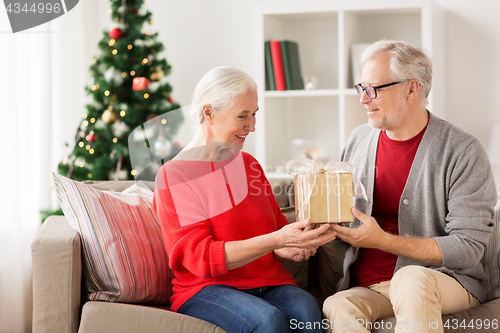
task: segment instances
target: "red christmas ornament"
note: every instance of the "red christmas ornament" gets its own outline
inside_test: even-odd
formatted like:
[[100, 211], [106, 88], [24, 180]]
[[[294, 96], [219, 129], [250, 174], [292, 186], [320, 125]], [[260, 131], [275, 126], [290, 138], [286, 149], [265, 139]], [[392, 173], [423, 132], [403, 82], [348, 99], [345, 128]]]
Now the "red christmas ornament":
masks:
[[90, 133], [87, 137], [87, 141], [89, 142], [93, 142], [95, 141], [97, 137], [96, 136], [92, 134], [91, 136]]
[[169, 96], [168, 100], [170, 100], [168, 101], [172, 103], [174, 100], [172, 96]]
[[122, 30], [118, 28], [114, 28], [109, 32], [109, 36], [113, 39], [118, 39], [123, 36], [123, 32]]
[[147, 90], [151, 81], [148, 79], [144, 77], [135, 77], [133, 80], [133, 89], [134, 91], [138, 91]]

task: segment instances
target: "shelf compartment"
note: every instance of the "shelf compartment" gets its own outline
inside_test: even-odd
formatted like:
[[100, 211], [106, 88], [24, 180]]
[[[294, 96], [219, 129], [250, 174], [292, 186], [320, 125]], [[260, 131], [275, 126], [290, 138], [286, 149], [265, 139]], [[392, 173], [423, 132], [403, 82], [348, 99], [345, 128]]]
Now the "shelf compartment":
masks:
[[340, 154], [338, 149], [339, 143], [339, 128], [338, 124], [339, 112], [338, 110], [339, 100], [338, 96], [322, 96], [311, 99], [307, 97], [279, 98], [265, 98], [265, 133], [266, 140], [265, 145], [266, 153], [265, 151], [266, 170], [274, 171], [277, 166], [284, 166], [288, 160], [294, 157], [292, 151], [292, 143], [294, 139], [311, 140], [322, 142], [326, 141], [331, 142], [332, 149], [326, 153], [334, 160], [339, 160]]
[[288, 40], [296, 42], [298, 44], [301, 69], [302, 76], [314, 76], [318, 78], [318, 89], [338, 89], [338, 23], [337, 12], [332, 13], [283, 14], [277, 15], [265, 15], [263, 21], [264, 26], [263, 33], [265, 41], [272, 40]]

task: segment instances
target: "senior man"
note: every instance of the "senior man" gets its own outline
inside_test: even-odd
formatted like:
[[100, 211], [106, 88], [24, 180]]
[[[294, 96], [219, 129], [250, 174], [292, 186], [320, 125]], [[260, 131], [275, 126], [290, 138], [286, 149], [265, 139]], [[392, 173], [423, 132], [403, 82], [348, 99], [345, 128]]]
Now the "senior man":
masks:
[[370, 122], [355, 129], [347, 142], [342, 159], [358, 168], [358, 176], [367, 189], [368, 201], [357, 200], [353, 212], [356, 221], [349, 226], [339, 225], [332, 226], [340, 238], [351, 245], [346, 252], [343, 279], [340, 283], [340, 291], [330, 297], [324, 302], [323, 313], [330, 323], [328, 331], [351, 332], [368, 332], [369, 325], [378, 319], [393, 316], [397, 319], [396, 332], [443, 332], [442, 315], [472, 308], [486, 299], [486, 276], [480, 261], [494, 227], [493, 210], [496, 199], [496, 190], [487, 155], [479, 141], [471, 135], [434, 115], [425, 108], [432, 82], [432, 61], [420, 49], [404, 42], [383, 40], [373, 44], [364, 52], [361, 82], [355, 87], [366, 110]]

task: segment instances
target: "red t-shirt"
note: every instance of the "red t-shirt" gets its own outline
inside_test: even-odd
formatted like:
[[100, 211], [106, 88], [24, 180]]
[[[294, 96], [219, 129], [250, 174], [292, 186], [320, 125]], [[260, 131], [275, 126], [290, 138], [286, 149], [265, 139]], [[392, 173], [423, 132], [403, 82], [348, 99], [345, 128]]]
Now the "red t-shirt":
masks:
[[[415, 155], [426, 128], [426, 126], [421, 132], [411, 139], [404, 141], [391, 140], [383, 130], [379, 137], [376, 161], [375, 178], [372, 215], [384, 231], [395, 235], [399, 235], [398, 224], [398, 215], [400, 198], [404, 189]], [[371, 285], [390, 280], [394, 273], [397, 256], [377, 249], [360, 248], [358, 258], [350, 267], [351, 277], [351, 286], [358, 286], [367, 287]]]
[[251, 155], [241, 152], [225, 162], [173, 160], [164, 164], [157, 174], [154, 198], [154, 206], [160, 221], [170, 268], [174, 270], [173, 291], [171, 310], [175, 311], [191, 297], [206, 286], [217, 284], [228, 285], [240, 289], [249, 289], [266, 286], [296, 284], [292, 276], [271, 252], [242, 267], [228, 271], [226, 267], [224, 248], [224, 242], [243, 240], [275, 231], [288, 224], [275, 199], [270, 185], [259, 163]]

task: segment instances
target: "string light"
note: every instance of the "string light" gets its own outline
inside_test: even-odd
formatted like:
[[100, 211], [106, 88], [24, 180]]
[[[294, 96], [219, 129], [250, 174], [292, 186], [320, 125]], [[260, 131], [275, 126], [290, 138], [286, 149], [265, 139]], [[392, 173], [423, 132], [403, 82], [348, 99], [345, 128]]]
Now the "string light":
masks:
[[113, 137], [113, 143], [117, 143], [118, 141], [119, 140], [115, 137], [114, 139]]
[[91, 154], [95, 153], [94, 152], [94, 149], [90, 149], [89, 152]]
[[84, 126], [87, 127], [88, 125], [88, 121], [84, 121]]
[[129, 49], [127, 50], [131, 50], [133, 47], [133, 45], [129, 44], [127, 48]]
[[79, 147], [81, 147], [81, 149], [84, 145], [84, 144], [81, 140], [79, 143]]
[[86, 150], [90, 150], [91, 146], [90, 148], [90, 145], [87, 145], [86, 148]]
[[99, 59], [98, 55], [97, 57], [96, 55], [94, 58], [94, 63], [98, 61]]
[[112, 52], [113, 55], [115, 55], [119, 52], [118, 51], [117, 49], [113, 49]]
[[145, 99], [148, 99], [149, 98], [149, 94], [147, 93], [145, 93], [144, 96]]
[[146, 31], [145, 34], [146, 35], [150, 36], [148, 35], [150, 35], [150, 31]]
[[80, 162], [79, 165], [80, 168], [83, 168], [84, 166], [84, 162]]
[[83, 119], [86, 119], [87, 118], [87, 114], [83, 114]]
[[90, 172], [88, 175], [88, 178], [92, 178], [92, 174]]
[[144, 58], [142, 61], [142, 65], [143, 65], [147, 64], [149, 60], [147, 59], [149, 58]]
[[109, 42], [109, 46], [113, 46], [115, 43], [116, 42], [115, 39], [111, 39]]
[[96, 119], [95, 118], [91, 118], [90, 121], [91, 123], [95, 123]]
[[123, 117], [127, 114], [126, 113], [123, 109], [120, 113], [120, 116]]
[[109, 96], [110, 94], [109, 90], [106, 90], [104, 93], [105, 96]]
[[136, 75], [135, 74], [135, 71], [131, 71], [130, 74], [132, 76]]
[[127, 74], [125, 73], [127, 72], [122, 72], [121, 76], [124, 78], [125, 78]]
[[81, 138], [84, 138], [85, 137], [85, 133], [86, 132], [82, 131], [80, 133]]
[[167, 122], [167, 120], [166, 119], [162, 119], [161, 122], [164, 126]]
[[138, 173], [137, 172], [136, 170], [132, 170], [131, 173], [132, 176], [134, 176]]

